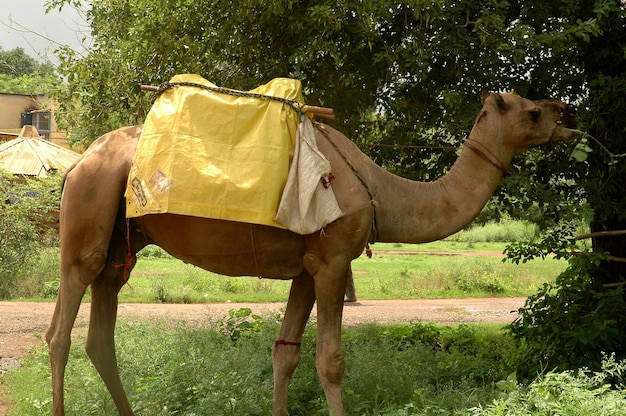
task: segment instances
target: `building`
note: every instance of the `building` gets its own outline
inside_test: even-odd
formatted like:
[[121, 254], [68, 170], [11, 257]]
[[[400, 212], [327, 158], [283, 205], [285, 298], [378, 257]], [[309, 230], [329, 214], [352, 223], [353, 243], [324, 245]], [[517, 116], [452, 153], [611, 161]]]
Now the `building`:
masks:
[[18, 137], [22, 127], [26, 125], [33, 125], [43, 138], [63, 147], [67, 147], [66, 133], [59, 131], [54, 116], [54, 111], [59, 107], [50, 101], [48, 97], [43, 94], [0, 93], [0, 140], [10, 140]]

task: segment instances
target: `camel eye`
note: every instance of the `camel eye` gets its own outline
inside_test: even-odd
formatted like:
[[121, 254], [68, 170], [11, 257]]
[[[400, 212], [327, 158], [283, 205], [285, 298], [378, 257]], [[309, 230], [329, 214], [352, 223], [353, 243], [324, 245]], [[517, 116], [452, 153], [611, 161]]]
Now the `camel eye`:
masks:
[[534, 122], [538, 121], [539, 118], [541, 114], [541, 109], [539, 108], [537, 108], [529, 111], [532, 119]]

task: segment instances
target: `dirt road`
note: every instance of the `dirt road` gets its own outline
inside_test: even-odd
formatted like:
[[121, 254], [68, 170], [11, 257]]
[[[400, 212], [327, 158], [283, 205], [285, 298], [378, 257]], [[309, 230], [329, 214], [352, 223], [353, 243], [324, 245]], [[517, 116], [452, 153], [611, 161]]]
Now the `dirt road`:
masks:
[[[372, 322], [380, 323], [407, 322], [461, 323], [466, 322], [486, 322], [509, 323], [517, 316], [517, 310], [524, 304], [525, 298], [468, 298], [466, 299], [431, 299], [415, 300], [361, 301], [354, 303], [345, 303], [343, 324], [348, 325]], [[0, 359], [19, 359], [26, 355], [31, 347], [41, 342], [37, 335], [42, 336], [49, 325], [54, 307], [54, 303], [0, 302]], [[193, 324], [200, 324], [211, 319], [219, 319], [227, 315], [230, 309], [250, 308], [258, 314], [278, 312], [286, 305], [282, 303], [252, 304], [248, 303], [225, 303], [221, 304], [120, 304], [119, 309], [120, 320], [127, 316], [158, 317], [186, 321]], [[90, 305], [86, 302], [81, 307], [75, 326], [79, 333], [87, 327]], [[317, 313], [314, 307], [313, 316]]]

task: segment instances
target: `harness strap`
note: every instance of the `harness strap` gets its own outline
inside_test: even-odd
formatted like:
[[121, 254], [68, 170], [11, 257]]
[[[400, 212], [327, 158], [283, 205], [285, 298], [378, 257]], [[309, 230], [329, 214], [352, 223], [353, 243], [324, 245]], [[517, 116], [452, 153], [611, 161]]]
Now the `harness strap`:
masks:
[[367, 193], [374, 208], [374, 218], [372, 224], [372, 233], [370, 241], [372, 243], [376, 241], [376, 236], [377, 232], [376, 227], [376, 211], [375, 207], [374, 198], [367, 184], [356, 168], [354, 166], [340, 150], [336, 144], [331, 140], [329, 135], [320, 123], [315, 123], [316, 129], [321, 132], [326, 139], [329, 144], [333, 147], [336, 152], [343, 160], [346, 164], [352, 171], [363, 187]]
[[294, 342], [283, 340], [276, 340], [275, 343], [275, 348], [281, 345], [292, 346], [300, 347], [301, 346], [301, 342]]

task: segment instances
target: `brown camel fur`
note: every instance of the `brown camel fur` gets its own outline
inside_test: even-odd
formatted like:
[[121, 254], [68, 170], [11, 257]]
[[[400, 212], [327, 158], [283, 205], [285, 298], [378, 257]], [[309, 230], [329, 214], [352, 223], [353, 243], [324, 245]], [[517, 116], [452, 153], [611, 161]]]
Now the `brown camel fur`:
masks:
[[70, 346], [70, 334], [84, 293], [91, 284], [92, 305], [86, 350], [109, 390], [121, 416], [133, 414], [119, 376], [114, 343], [114, 330], [119, 291], [126, 282], [135, 260], [134, 254], [147, 244], [157, 244], [179, 259], [220, 274], [233, 276], [244, 275], [293, 280], [280, 335], [273, 351], [274, 381], [273, 415], [285, 415], [287, 411], [287, 391], [291, 376], [300, 359], [300, 342], [313, 305], [317, 301], [317, 322], [316, 365], [331, 414], [344, 415], [340, 384], [344, 371], [344, 360], [340, 343], [343, 299], [350, 262], [361, 254], [367, 243], [376, 241], [418, 243], [441, 239], [461, 229], [475, 217], [491, 196], [514, 155], [529, 148], [555, 141], [572, 141], [580, 136], [573, 111], [557, 100], [532, 101], [510, 94], [485, 94], [483, 106], [462, 152], [447, 175], [432, 183], [415, 182], [392, 175], [376, 165], [342, 134], [325, 125], [316, 125], [317, 144], [332, 164], [335, 177], [332, 188], [345, 215], [319, 232], [303, 236], [281, 229], [258, 225], [167, 214], [150, 215], [126, 222], [124, 191], [141, 126], [126, 127], [107, 134], [96, 140], [66, 176], [61, 205], [61, 282], [55, 311], [46, 337], [50, 350], [53, 391], [53, 415], [64, 415], [64, 374]]

